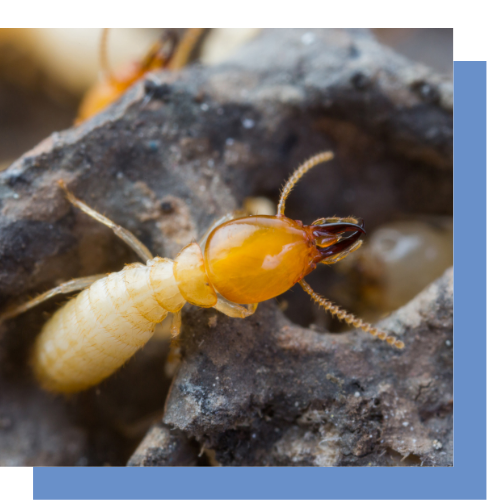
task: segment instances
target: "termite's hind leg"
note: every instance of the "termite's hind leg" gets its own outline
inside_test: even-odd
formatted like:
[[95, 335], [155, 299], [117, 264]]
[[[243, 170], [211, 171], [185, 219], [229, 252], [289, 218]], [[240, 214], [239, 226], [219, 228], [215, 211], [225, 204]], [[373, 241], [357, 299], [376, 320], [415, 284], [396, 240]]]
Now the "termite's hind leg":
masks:
[[170, 332], [171, 336], [171, 340], [169, 352], [166, 363], [165, 368], [165, 373], [169, 378], [173, 378], [178, 370], [180, 365], [181, 359], [180, 354], [181, 356], [180, 341], [179, 342], [182, 323], [181, 316], [181, 311], [175, 312], [177, 313], [172, 313], [173, 315]]
[[58, 184], [65, 192], [67, 199], [76, 207], [91, 217], [113, 230], [116, 236], [126, 243], [131, 249], [135, 251], [140, 258], [145, 262], [154, 258], [148, 248], [138, 240], [131, 232], [120, 226], [98, 212], [94, 210], [73, 195], [68, 189], [64, 181], [60, 180], [59, 179]]
[[182, 323], [181, 310], [177, 311], [177, 312], [173, 313], [173, 316], [171, 328], [171, 334], [172, 338], [176, 338], [180, 335], [181, 331]]
[[154, 335], [151, 339], [160, 340], [171, 340], [171, 333], [173, 318], [173, 313], [169, 313], [166, 317], [162, 322], [157, 324], [155, 328]]
[[49, 299], [59, 294], [64, 294], [82, 290], [86, 288], [98, 280], [106, 276], [106, 274], [100, 274], [81, 278], [74, 279], [60, 285], [48, 291], [43, 293], [31, 300], [21, 305], [6, 311], [0, 315], [0, 324], [4, 321], [15, 317], [27, 311]]

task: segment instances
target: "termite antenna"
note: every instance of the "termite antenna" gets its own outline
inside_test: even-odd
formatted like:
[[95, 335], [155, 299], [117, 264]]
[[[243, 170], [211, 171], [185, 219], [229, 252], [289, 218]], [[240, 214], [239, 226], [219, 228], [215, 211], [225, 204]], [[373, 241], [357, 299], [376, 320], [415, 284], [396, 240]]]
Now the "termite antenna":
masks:
[[110, 67], [108, 53], [109, 28], [103, 28], [101, 35], [99, 51], [99, 61], [100, 69], [102, 73], [103, 77], [113, 82], [115, 79]]
[[282, 190], [280, 199], [277, 210], [277, 216], [284, 216], [285, 202], [296, 183], [302, 178], [302, 176], [315, 166], [319, 164], [334, 158], [334, 153], [331, 151], [327, 151], [318, 154], [310, 158], [297, 168], [290, 177]]
[[398, 340], [393, 336], [389, 336], [384, 332], [380, 330], [349, 313], [312, 290], [312, 289], [304, 280], [300, 280], [299, 283], [305, 292], [310, 295], [314, 301], [334, 316], [335, 316], [356, 328], [360, 328], [364, 331], [381, 340], [384, 340], [391, 345], [399, 349], [404, 349], [404, 342]]

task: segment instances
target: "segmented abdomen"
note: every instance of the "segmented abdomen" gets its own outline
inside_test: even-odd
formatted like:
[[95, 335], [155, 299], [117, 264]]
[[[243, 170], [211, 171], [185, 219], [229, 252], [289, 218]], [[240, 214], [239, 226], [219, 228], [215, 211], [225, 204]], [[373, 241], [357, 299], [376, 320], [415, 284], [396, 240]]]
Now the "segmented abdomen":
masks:
[[165, 319], [168, 313], [180, 310], [185, 302], [178, 290], [172, 271], [172, 260], [156, 258], [147, 265], [135, 264], [95, 282], [60, 309], [45, 325], [35, 344], [32, 359], [36, 376], [45, 389], [57, 392], [76, 392], [97, 384], [115, 371], [152, 337], [155, 325]]

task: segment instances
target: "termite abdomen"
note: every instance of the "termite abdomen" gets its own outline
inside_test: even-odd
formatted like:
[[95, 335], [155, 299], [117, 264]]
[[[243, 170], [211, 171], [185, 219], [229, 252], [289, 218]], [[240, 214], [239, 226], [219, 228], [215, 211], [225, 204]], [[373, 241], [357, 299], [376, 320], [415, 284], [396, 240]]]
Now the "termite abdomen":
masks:
[[185, 302], [178, 290], [172, 271], [172, 261], [165, 259], [154, 259], [149, 265], [135, 264], [97, 281], [57, 311], [45, 325], [34, 346], [32, 360], [35, 373], [42, 387], [51, 391], [68, 393], [83, 390], [100, 382], [114, 372], [151, 338], [156, 324], [164, 320], [169, 312], [179, 310]]

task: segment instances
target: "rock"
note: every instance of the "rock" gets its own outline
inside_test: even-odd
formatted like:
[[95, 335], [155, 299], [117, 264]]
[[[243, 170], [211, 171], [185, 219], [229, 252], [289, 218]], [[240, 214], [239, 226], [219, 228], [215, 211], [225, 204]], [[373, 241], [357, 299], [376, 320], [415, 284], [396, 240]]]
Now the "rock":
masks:
[[[121, 269], [124, 264], [138, 260], [110, 231], [71, 207], [55, 182], [63, 178], [77, 196], [138, 236], [155, 254], [172, 257], [219, 216], [241, 206], [247, 196], [264, 196], [275, 201], [286, 176], [304, 159], [320, 150], [333, 149], [337, 153], [334, 163], [316, 168], [294, 191], [287, 205], [288, 216], [309, 222], [321, 216], [354, 214], [363, 217], [369, 230], [385, 221], [413, 214], [452, 215], [452, 83], [380, 45], [364, 30], [265, 30], [224, 64], [211, 67], [193, 66], [179, 73], [158, 72], [141, 81], [106, 111], [78, 127], [52, 135], [0, 174], [0, 307], [6, 307], [72, 278]], [[183, 344], [187, 362], [174, 388], [177, 394], [191, 388], [179, 386], [181, 380], [192, 380], [192, 387], [225, 387], [223, 368], [230, 358], [236, 371], [244, 361], [249, 372], [230, 382], [240, 391], [205, 401], [206, 392], [192, 395], [185, 401], [194, 407], [181, 417], [178, 396], [172, 397], [166, 421], [215, 449], [222, 464], [251, 463], [291, 463], [291, 443], [302, 434], [313, 450], [320, 450], [336, 432], [318, 421], [316, 436], [309, 436], [301, 418], [320, 419], [314, 412], [338, 412], [366, 422], [366, 431], [374, 425], [371, 416], [398, 406], [391, 392], [381, 392], [378, 405], [366, 395], [379, 394], [365, 378], [389, 361], [412, 363], [407, 350], [402, 355], [380, 345], [366, 354], [354, 340], [336, 340], [288, 323], [272, 301], [261, 306], [256, 316], [236, 323], [220, 316], [215, 329], [204, 328], [215, 312], [186, 308]], [[111, 412], [116, 397], [125, 405], [119, 372], [101, 387], [61, 405], [63, 413], [88, 431], [90, 464], [123, 464], [140, 438], [122, 430], [124, 421], [153, 422], [163, 384], [146, 405], [140, 394], [127, 401], [133, 411], [120, 404]], [[0, 358], [9, 364], [0, 366], [0, 376], [8, 371], [13, 394], [17, 376], [26, 375], [29, 350], [46, 317], [43, 312], [53, 312], [62, 299], [58, 299], [0, 326]], [[319, 459], [321, 463], [359, 463], [379, 449], [376, 439], [363, 431], [364, 441], [349, 435], [353, 445], [342, 444], [354, 454]], [[314, 309], [308, 298], [295, 292], [287, 297], [301, 324], [309, 325]], [[442, 401], [434, 386], [423, 379], [413, 387], [423, 400]], [[311, 276], [311, 284], [321, 292], [333, 276], [324, 271]], [[428, 459], [436, 463], [449, 452], [449, 442], [438, 434], [431, 436], [444, 445]], [[207, 383], [193, 360], [198, 348], [200, 357], [207, 360]], [[234, 333], [220, 354], [216, 337], [230, 330]], [[303, 367], [295, 363], [296, 374], [284, 362], [304, 352]], [[424, 421], [443, 422], [430, 402]], [[269, 455], [260, 445], [266, 440], [272, 447], [278, 438], [284, 441]], [[291, 395], [280, 390], [287, 379], [297, 381]], [[388, 448], [404, 456], [410, 444], [392, 445]], [[294, 463], [315, 461], [300, 450]], [[233, 418], [243, 407], [247, 413], [240, 426]], [[329, 402], [326, 407], [309, 407], [311, 400]], [[398, 371], [391, 365], [381, 371], [388, 377]], [[160, 366], [158, 353], [151, 354], [156, 371]], [[52, 462], [72, 464], [63, 454]], [[325, 376], [343, 379], [343, 388]], [[200, 409], [215, 409], [213, 414], [200, 415]], [[199, 433], [206, 424], [208, 438]], [[111, 457], [102, 450], [118, 450]], [[357, 388], [357, 379], [367, 385]]]
[[255, 315], [243, 321], [225, 317], [218, 313], [217, 327], [211, 327], [203, 310], [194, 310], [185, 316], [182, 344], [184, 359], [166, 405], [164, 421], [170, 428], [195, 438], [204, 448], [213, 450], [221, 465], [329, 466], [406, 465], [449, 466], [453, 465], [452, 428], [453, 390], [452, 375], [453, 273], [451, 269], [410, 303], [379, 324], [387, 332], [404, 340], [406, 347], [400, 352], [360, 331], [340, 335], [322, 334], [294, 326], [270, 303], [262, 304]]
[[0, 376], [0, 466], [18, 466], [30, 467], [42, 464], [48, 466], [71, 465], [85, 465], [88, 446], [86, 430], [72, 421], [65, 408], [64, 402], [48, 396], [28, 380], [12, 382]]
[[182, 433], [175, 433], [170, 431], [164, 424], [159, 423], [152, 426], [135, 452], [129, 460], [127, 466], [192, 466], [197, 464], [198, 460], [198, 448], [195, 443], [190, 443]]

